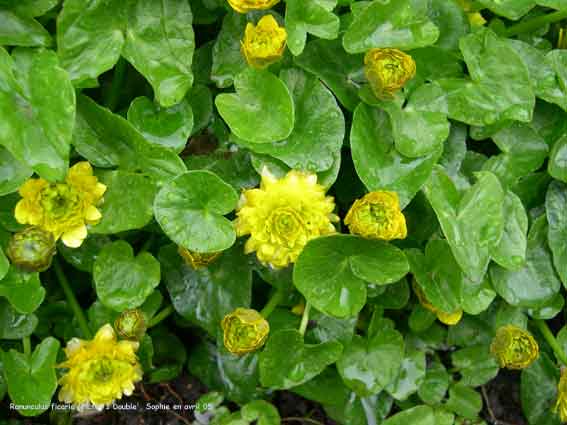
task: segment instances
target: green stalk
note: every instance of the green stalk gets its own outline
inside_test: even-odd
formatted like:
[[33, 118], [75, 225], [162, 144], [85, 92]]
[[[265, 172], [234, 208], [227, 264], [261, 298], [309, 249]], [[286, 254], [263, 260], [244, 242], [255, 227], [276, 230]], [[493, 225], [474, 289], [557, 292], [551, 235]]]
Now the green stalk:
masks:
[[114, 111], [118, 105], [119, 102], [120, 92], [126, 75], [127, 65], [126, 61], [121, 57], [118, 61], [115, 67], [114, 71], [113, 78], [110, 89], [105, 98], [104, 103], [109, 110]]
[[73, 312], [77, 320], [84, 337], [88, 339], [92, 339], [92, 333], [88, 325], [86, 318], [82, 309], [78, 302], [76, 297], [67, 279], [57, 258], [54, 258], [53, 263], [54, 269], [61, 287], [66, 297], [67, 301]]
[[268, 301], [267, 303], [261, 311], [260, 313], [263, 317], [267, 319], [269, 316], [279, 304], [283, 299], [284, 295], [284, 291], [279, 289], [272, 295], [272, 296]]
[[155, 326], [164, 320], [169, 316], [175, 311], [173, 306], [169, 305], [163, 309], [152, 318], [149, 322], [147, 326], [148, 329]]
[[31, 341], [29, 336], [25, 336], [27, 337], [22, 338], [23, 350], [25, 355], [28, 357], [31, 355]]
[[549, 328], [547, 324], [544, 320], [534, 320], [534, 322], [542, 334], [545, 339], [551, 347], [554, 353], [557, 360], [561, 362], [565, 366], [567, 366], [567, 356], [562, 348], [559, 344]]
[[504, 35], [508, 37], [536, 30], [547, 24], [556, 22], [567, 18], [567, 10], [562, 10], [534, 18], [528, 20], [509, 27], [504, 34]]
[[309, 302], [306, 301], [305, 307], [303, 312], [301, 321], [299, 329], [300, 334], [303, 335], [305, 334], [308, 325], [309, 319], [309, 314], [311, 306]]

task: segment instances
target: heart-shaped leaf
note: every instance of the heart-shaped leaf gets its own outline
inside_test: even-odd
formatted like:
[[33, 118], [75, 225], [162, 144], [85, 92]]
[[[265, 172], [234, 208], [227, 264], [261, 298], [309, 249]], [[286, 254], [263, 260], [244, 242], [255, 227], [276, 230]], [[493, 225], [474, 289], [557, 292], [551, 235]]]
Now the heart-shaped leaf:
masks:
[[238, 196], [235, 190], [214, 173], [202, 170], [188, 172], [183, 174], [164, 185], [155, 198], [154, 207], [154, 214], [163, 231], [176, 243], [190, 250], [201, 252], [221, 251], [228, 248], [234, 243], [236, 236], [233, 224], [223, 216], [234, 210], [238, 201]]
[[4, 371], [8, 386], [8, 392], [11, 399], [16, 405], [31, 406], [17, 410], [24, 416], [36, 416], [47, 410], [51, 404], [51, 399], [57, 387], [57, 379], [55, 366], [60, 345], [58, 340], [52, 337], [47, 337], [35, 349], [32, 355], [28, 356], [12, 349], [2, 355]]
[[11, 267], [5, 277], [0, 282], [0, 296], [4, 296], [17, 311], [21, 313], [28, 314], [34, 312], [44, 300], [46, 290], [42, 286], [39, 277], [39, 273], [27, 273], [20, 270], [15, 267]]
[[103, 247], [95, 261], [93, 268], [93, 276], [98, 297], [105, 306], [120, 312], [124, 310], [139, 307], [158, 285], [160, 281], [160, 264], [150, 253], [144, 252], [135, 257], [132, 247], [125, 241], [119, 240]]
[[296, 287], [314, 307], [326, 314], [338, 317], [354, 316], [361, 310], [366, 301], [368, 283], [383, 285], [399, 281], [409, 270], [409, 265], [402, 251], [394, 246], [379, 240], [371, 240], [351, 235], [333, 235], [315, 239], [309, 242], [303, 250], [298, 259], [293, 272], [293, 280]]
[[260, 380], [263, 386], [274, 389], [288, 389], [308, 381], [319, 374], [329, 365], [337, 361], [342, 353], [343, 348], [340, 343], [333, 341], [314, 345], [304, 344], [302, 335], [297, 330], [280, 330], [270, 335], [265, 348], [260, 354]]
[[193, 114], [191, 106], [187, 98], [182, 99], [177, 105], [167, 108], [162, 107], [154, 103], [146, 97], [138, 97], [132, 101], [128, 110], [128, 121], [150, 142], [172, 149], [177, 152], [181, 152], [186, 145], [193, 128]]
[[236, 136], [247, 141], [257, 143], [267, 143], [285, 139], [291, 134], [294, 126], [294, 108], [293, 99], [287, 87], [279, 78], [267, 71], [249, 68], [236, 76], [234, 83], [236, 93], [227, 93], [219, 94], [215, 100], [215, 104], [221, 116]]
[[383, 329], [368, 339], [356, 335], [350, 344], [345, 347], [343, 354], [337, 363], [338, 370], [346, 385], [362, 397], [378, 393], [397, 378], [404, 358], [404, 343], [402, 335], [393, 329]]

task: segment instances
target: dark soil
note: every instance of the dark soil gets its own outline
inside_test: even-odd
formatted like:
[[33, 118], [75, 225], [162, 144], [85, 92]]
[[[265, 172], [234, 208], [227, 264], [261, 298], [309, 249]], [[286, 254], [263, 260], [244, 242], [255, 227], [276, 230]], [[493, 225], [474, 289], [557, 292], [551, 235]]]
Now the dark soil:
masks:
[[527, 422], [523, 415], [521, 407], [520, 390], [520, 377], [518, 372], [512, 372], [505, 369], [501, 369], [497, 377], [483, 387], [483, 393], [484, 405], [483, 414], [484, 418], [488, 424], [497, 425], [527, 425]]

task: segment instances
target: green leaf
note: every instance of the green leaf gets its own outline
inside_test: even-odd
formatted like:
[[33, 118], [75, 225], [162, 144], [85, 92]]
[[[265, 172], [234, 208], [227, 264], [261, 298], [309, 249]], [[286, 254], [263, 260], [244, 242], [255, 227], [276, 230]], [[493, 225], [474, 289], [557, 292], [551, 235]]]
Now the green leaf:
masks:
[[32, 17], [38, 17], [43, 15], [47, 12], [54, 8], [59, 2], [59, 0], [21, 0], [15, 3], [11, 0], [0, 0], [0, 7], [6, 7], [19, 13], [22, 15]]
[[390, 382], [386, 388], [387, 392], [397, 400], [403, 401], [416, 392], [424, 380], [426, 372], [426, 357], [424, 351], [410, 350], [403, 359], [401, 365], [399, 373], [396, 379]]
[[464, 312], [473, 315], [477, 315], [489, 308], [492, 302], [497, 295], [493, 288], [486, 274], [481, 282], [473, 282], [468, 279], [466, 279], [462, 289], [462, 296], [461, 305]]
[[392, 245], [382, 241], [366, 239], [351, 235], [333, 235], [322, 237], [309, 241], [298, 258], [293, 271], [293, 280], [296, 287], [314, 307], [326, 314], [338, 317], [354, 316], [359, 312], [366, 302], [367, 291], [366, 287], [368, 283], [383, 285], [396, 282], [404, 276], [409, 270], [409, 265], [402, 251]]
[[247, 68], [246, 61], [240, 50], [240, 43], [244, 33], [245, 27], [247, 22], [246, 16], [232, 10], [225, 15], [222, 25], [215, 42], [212, 53], [212, 67], [210, 77], [213, 82], [220, 88], [230, 87], [238, 74]]
[[356, 335], [350, 344], [345, 347], [342, 356], [337, 363], [337, 368], [345, 384], [361, 397], [376, 394], [383, 390], [390, 384], [395, 384], [401, 369], [404, 356], [404, 343], [402, 335], [393, 329], [384, 329], [368, 339]]
[[292, 133], [284, 140], [271, 143], [244, 143], [245, 146], [256, 153], [267, 154], [282, 161], [290, 168], [317, 172], [327, 170], [332, 167], [335, 157], [339, 156], [345, 132], [345, 124], [343, 115], [333, 95], [317, 78], [297, 69], [283, 70], [280, 76], [289, 89], [294, 99], [296, 120]]
[[127, 242], [120, 240], [104, 246], [95, 261], [93, 268], [93, 277], [98, 298], [106, 306], [120, 312], [124, 310], [139, 307], [159, 284], [160, 280], [160, 264], [149, 252], [143, 252], [135, 256], [132, 248]]
[[548, 239], [549, 247], [553, 255], [553, 263], [558, 274], [564, 285], [567, 287], [567, 245], [565, 242], [567, 239], [567, 214], [565, 210], [567, 206], [567, 184], [555, 181], [548, 186], [545, 204], [546, 208], [546, 215], [549, 227], [548, 230]]
[[0, 339], [20, 339], [24, 337], [30, 336], [35, 329], [38, 323], [38, 318], [33, 314], [22, 314], [17, 312], [8, 301], [0, 298]]
[[517, 20], [530, 11], [537, 3], [533, 0], [479, 0], [479, 3], [487, 8], [496, 14], [512, 20]]
[[449, 398], [445, 405], [447, 409], [457, 414], [458, 415], [468, 419], [476, 419], [482, 408], [483, 404], [480, 394], [476, 391], [459, 382], [451, 386], [449, 390]]
[[561, 283], [554, 270], [552, 256], [546, 242], [548, 231], [545, 216], [540, 216], [533, 224], [528, 235], [526, 261], [526, 265], [521, 269], [514, 271], [508, 270], [496, 265], [491, 266], [490, 275], [493, 286], [497, 293], [511, 305], [523, 307], [538, 308], [550, 301], [560, 289]]
[[257, 425], [280, 425], [281, 418], [275, 406], [264, 400], [257, 400], [247, 404], [242, 408], [241, 413], [244, 420], [251, 421], [256, 421]]
[[95, 166], [107, 168], [116, 166], [124, 171], [141, 172], [153, 177], [159, 181], [168, 180], [184, 172], [186, 168], [180, 158], [169, 149], [150, 143], [125, 119], [100, 106], [88, 97], [80, 95], [77, 100], [78, 111], [73, 138], [73, 145], [79, 153]]
[[319, 374], [329, 365], [336, 362], [341, 355], [343, 348], [340, 343], [333, 341], [315, 345], [304, 344], [302, 335], [297, 330], [282, 330], [271, 334], [264, 349], [259, 355], [260, 379], [263, 386], [274, 389], [288, 389], [308, 381]]
[[39, 277], [39, 273], [26, 273], [12, 266], [4, 278], [0, 282], [0, 296], [4, 296], [19, 313], [28, 314], [34, 312], [44, 300], [46, 290], [42, 286]]
[[150, 222], [153, 216], [153, 201], [157, 190], [155, 182], [147, 176], [118, 170], [97, 173], [100, 180], [108, 188], [104, 195], [104, 201], [100, 209], [102, 217], [99, 223], [91, 228], [90, 232], [94, 233], [109, 234], [142, 228]]
[[1, 246], [0, 247], [0, 282], [2, 281], [8, 272], [10, 267], [10, 263], [3, 250]]
[[128, 18], [128, 23], [123, 55], [151, 84], [157, 101], [162, 107], [170, 107], [181, 102], [193, 83], [193, 76], [191, 67], [195, 45], [191, 10], [189, 2], [177, 0], [137, 0], [129, 3]]
[[558, 139], [557, 139], [552, 148], [548, 164], [548, 171], [550, 175], [556, 179], [567, 183], [567, 134], [565, 134]]
[[356, 16], [342, 39], [346, 52], [353, 53], [362, 53], [372, 48], [379, 47], [388, 47], [409, 50], [434, 44], [439, 36], [439, 29], [428, 19], [428, 2], [424, 0], [385, 0], [372, 3]]
[[521, 402], [523, 412], [531, 424], [559, 425], [561, 422], [558, 415], [553, 410], [557, 397], [557, 386], [560, 375], [560, 371], [546, 353], [541, 353], [538, 359], [528, 368], [522, 370], [521, 377]]
[[206, 330], [211, 336], [216, 337], [221, 330], [220, 323], [223, 317], [239, 307], [248, 308], [251, 302], [251, 290], [252, 280], [251, 269], [243, 252], [242, 244], [237, 244], [228, 250], [223, 252], [214, 262], [207, 267], [194, 270], [191, 266], [187, 265], [178, 253], [175, 245], [168, 245], [160, 250], [159, 259], [163, 267], [163, 277], [173, 305], [177, 312], [186, 319]]
[[330, 40], [315, 39], [307, 44], [302, 54], [294, 59], [295, 63], [300, 67], [320, 78], [333, 93], [344, 107], [350, 111], [354, 110], [359, 103], [358, 90], [359, 85], [355, 80], [362, 79], [363, 56], [347, 54], [339, 40], [328, 41]]
[[307, 37], [308, 32], [319, 38], [332, 40], [338, 37], [340, 23], [339, 19], [332, 11], [336, 4], [336, 0], [327, 1], [323, 0], [315, 0], [308, 2], [301, 0], [288, 0], [286, 3], [285, 26], [288, 35], [287, 40], [287, 45], [293, 55], [297, 56], [303, 52]]
[[431, 407], [422, 405], [407, 409], [392, 416], [383, 422], [382, 425], [405, 425], [409, 424], [416, 425], [436, 425], [434, 413], [433, 409]]
[[178, 244], [190, 250], [201, 252], [221, 251], [230, 247], [234, 243], [236, 236], [233, 223], [223, 216], [234, 210], [238, 201], [238, 196], [235, 190], [215, 174], [209, 171], [190, 171], [172, 180], [162, 187], [155, 198], [154, 207], [154, 215], [159, 224], [168, 237]]
[[16, 10], [7, 10], [0, 7], [0, 45], [11, 46], [19, 46], [34, 47], [38, 46], [45, 47], [52, 45], [52, 38], [46, 29], [32, 17], [24, 14]]
[[42, 177], [51, 181], [64, 179], [69, 161], [69, 153], [75, 115], [75, 94], [67, 73], [60, 67], [55, 53], [47, 50], [14, 49], [11, 59], [4, 49], [0, 48], [0, 108], [3, 124], [0, 130], [0, 144], [4, 145], [18, 160], [35, 171]]
[[17, 405], [31, 406], [30, 408], [18, 409], [19, 413], [24, 416], [37, 416], [50, 408], [51, 399], [57, 388], [57, 378], [55, 370], [55, 366], [60, 345], [58, 340], [52, 337], [47, 337], [35, 349], [31, 357], [25, 355], [12, 349], [2, 355], [3, 360], [4, 372], [8, 386], [8, 392], [11, 400]]
[[79, 248], [70, 248], [61, 243], [58, 244], [57, 250], [62, 255], [66, 262], [67, 262], [77, 269], [84, 272], [92, 273], [93, 264], [103, 246], [104, 246], [112, 241], [108, 236], [103, 235], [89, 234]]
[[68, 72], [76, 87], [89, 80], [95, 80], [99, 75], [113, 67], [119, 59], [125, 40], [124, 33], [127, 23], [127, 2], [120, 0], [65, 0], [61, 11], [57, 19], [57, 38], [58, 54], [64, 67]]
[[184, 98], [177, 105], [167, 108], [162, 107], [152, 102], [146, 97], [138, 97], [133, 100], [128, 110], [128, 120], [148, 141], [161, 146], [172, 149], [176, 152], [180, 152], [185, 148], [188, 139], [192, 132], [193, 124], [193, 113], [188, 99]]
[[486, 272], [490, 258], [490, 254], [499, 243], [503, 232], [504, 222], [503, 212], [504, 192], [497, 178], [489, 172], [481, 172], [477, 173], [478, 180], [461, 198], [450, 178], [444, 172], [441, 167], [436, 167], [433, 172], [430, 179], [424, 187], [424, 191], [435, 212], [457, 262], [468, 277], [474, 282], [479, 282]]
[[369, 190], [386, 190], [397, 191], [402, 209], [406, 206], [429, 178], [434, 165], [442, 153], [441, 149], [424, 157], [416, 158], [408, 158], [402, 155], [395, 149], [390, 120], [385, 112], [361, 103], [354, 112], [353, 121], [350, 137], [353, 161], [358, 175]]
[[[213, 118], [213, 100], [211, 91], [206, 85], [197, 84], [192, 87], [187, 96], [192, 110], [192, 122], [193, 126], [191, 131], [191, 135], [196, 134], [200, 132], [207, 127]], [[186, 122], [185, 125], [189, 126]]]
[[215, 104], [221, 116], [236, 136], [247, 141], [255, 143], [267, 143], [285, 139], [291, 134], [294, 126], [294, 110], [293, 99], [288, 88], [279, 78], [268, 72], [249, 68], [236, 76], [234, 83], [236, 93], [220, 93], [215, 100]]
[[461, 376], [461, 384], [468, 386], [475, 387], [483, 385], [495, 378], [499, 371], [499, 364], [491, 353], [488, 345], [479, 345], [461, 349], [451, 354], [452, 365], [457, 369]]
[[[438, 27], [440, 33], [435, 45], [443, 49], [454, 51], [458, 50], [459, 39], [468, 33], [470, 29], [469, 21], [462, 7], [457, 1], [451, 0], [432, 0], [429, 12], [429, 17], [434, 24]], [[444, 60], [440, 56], [438, 60]]]
[[511, 270], [515, 270], [522, 267], [525, 263], [526, 258], [528, 219], [527, 214], [519, 197], [512, 192], [507, 191], [504, 200], [504, 217], [506, 218], [501, 240], [491, 253], [493, 260], [501, 266]]
[[527, 68], [515, 50], [488, 29], [481, 29], [460, 39], [460, 47], [469, 71], [471, 80], [454, 78], [437, 80], [437, 84], [444, 90], [445, 94], [438, 102], [447, 102], [443, 108], [447, 108], [449, 117], [468, 124], [481, 126], [493, 124], [505, 120], [514, 120], [524, 122], [531, 122], [535, 99]]
[[33, 170], [15, 158], [7, 149], [0, 145], [0, 197], [11, 193], [17, 191], [20, 186], [33, 174]]
[[421, 400], [426, 403], [432, 405], [439, 404], [444, 398], [449, 386], [450, 376], [441, 362], [436, 361], [430, 364], [426, 372], [425, 378], [418, 390], [418, 394]]
[[[357, 320], [356, 317], [341, 319], [326, 315], [313, 308], [310, 311], [310, 325], [305, 335], [306, 341], [310, 342], [321, 343], [329, 341], [337, 341], [346, 346], [352, 340], [355, 330]], [[293, 325], [294, 328], [298, 327], [299, 323]], [[293, 317], [299, 319], [299, 317], [295, 316]]]

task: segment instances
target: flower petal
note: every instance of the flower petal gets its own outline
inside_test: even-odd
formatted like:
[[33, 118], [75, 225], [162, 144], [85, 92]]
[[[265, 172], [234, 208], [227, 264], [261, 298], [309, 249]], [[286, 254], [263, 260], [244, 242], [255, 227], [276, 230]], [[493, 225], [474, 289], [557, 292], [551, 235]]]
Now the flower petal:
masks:
[[88, 206], [85, 212], [85, 217], [86, 221], [90, 224], [94, 224], [99, 221], [102, 217], [102, 215], [98, 209], [92, 205]]
[[87, 230], [84, 224], [62, 234], [61, 239], [65, 245], [71, 248], [75, 248], [79, 247], [87, 236]]

